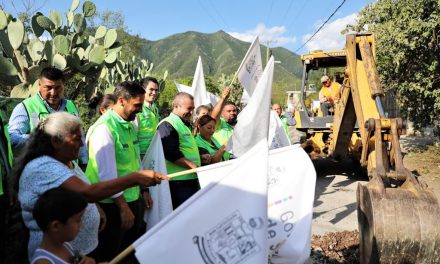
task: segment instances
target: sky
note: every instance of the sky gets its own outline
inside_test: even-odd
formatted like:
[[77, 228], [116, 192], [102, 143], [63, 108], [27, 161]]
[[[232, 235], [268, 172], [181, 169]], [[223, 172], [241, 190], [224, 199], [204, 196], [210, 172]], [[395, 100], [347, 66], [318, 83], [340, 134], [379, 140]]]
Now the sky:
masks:
[[[248, 0], [161, 0], [157, 1], [137, 0], [94, 0], [98, 11], [110, 10], [119, 11], [125, 16], [125, 23], [130, 33], [139, 35], [149, 40], [158, 40], [174, 34], [189, 31], [196, 31], [206, 33], [211, 33], [222, 30], [241, 40], [250, 42], [258, 33], [261, 43], [273, 47], [281, 46], [299, 54], [318, 49], [330, 50], [343, 48], [345, 39], [340, 33], [344, 28], [346, 24], [355, 23], [358, 11], [374, 0], [347, 0], [332, 18], [314, 38], [305, 45], [303, 45], [310, 37], [335, 10], [344, 0]], [[20, 2], [34, 2], [38, 4], [45, 3], [40, 11], [47, 15], [51, 9], [57, 9], [64, 12], [68, 10], [71, 4], [71, 0], [10, 0], [16, 2], [16, 8], [20, 9]], [[2, 0], [6, 10], [13, 13], [12, 7], [4, 3], [9, 1]]]

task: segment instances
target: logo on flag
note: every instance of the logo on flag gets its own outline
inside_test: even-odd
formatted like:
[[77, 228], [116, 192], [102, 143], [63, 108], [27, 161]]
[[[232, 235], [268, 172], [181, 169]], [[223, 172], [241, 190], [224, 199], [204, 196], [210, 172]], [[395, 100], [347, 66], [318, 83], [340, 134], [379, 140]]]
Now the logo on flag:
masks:
[[198, 247], [200, 255], [206, 264], [210, 264], [214, 263], [219, 264], [236, 264], [241, 263], [261, 250], [262, 246], [258, 244], [254, 236], [253, 231], [263, 228], [264, 222], [261, 217], [250, 218], [248, 222], [245, 221], [238, 210], [237, 210], [205, 234], [205, 236], [194, 236], [193, 241]]

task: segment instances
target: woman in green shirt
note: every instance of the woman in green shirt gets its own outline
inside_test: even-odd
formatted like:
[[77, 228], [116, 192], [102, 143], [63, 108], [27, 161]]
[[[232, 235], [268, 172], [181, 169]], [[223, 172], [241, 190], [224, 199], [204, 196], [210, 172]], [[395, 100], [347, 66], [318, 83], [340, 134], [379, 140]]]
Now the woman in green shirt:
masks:
[[212, 137], [215, 131], [215, 127], [216, 123], [215, 119], [208, 115], [205, 115], [200, 117], [197, 121], [196, 127], [198, 132], [196, 136], [196, 142], [200, 152], [202, 166], [228, 160], [230, 159], [230, 153], [225, 150], [225, 145], [221, 145], [216, 139]]

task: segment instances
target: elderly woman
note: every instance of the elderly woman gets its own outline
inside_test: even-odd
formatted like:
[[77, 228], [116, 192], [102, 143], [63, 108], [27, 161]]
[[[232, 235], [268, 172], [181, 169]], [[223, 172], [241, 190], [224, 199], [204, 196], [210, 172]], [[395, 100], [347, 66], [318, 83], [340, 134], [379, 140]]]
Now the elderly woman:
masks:
[[225, 146], [220, 144], [212, 135], [214, 134], [215, 130], [216, 120], [209, 115], [205, 115], [200, 117], [197, 121], [196, 127], [198, 132], [196, 136], [196, 141], [199, 151], [201, 158], [202, 165], [207, 165], [215, 163], [222, 161], [226, 161], [230, 159], [230, 153], [225, 150]]
[[30, 237], [28, 247], [29, 258], [31, 258], [35, 251], [42, 241], [42, 232], [38, 227], [32, 215], [32, 210], [38, 197], [47, 190], [58, 186], [80, 193], [86, 197], [90, 202], [83, 215], [81, 228], [79, 234], [71, 243], [74, 249], [79, 251], [82, 255], [88, 254], [94, 250], [98, 243], [98, 231], [100, 223], [100, 214], [95, 202], [111, 196], [127, 188], [139, 185], [144, 186], [150, 186], [158, 184], [168, 177], [150, 170], [139, 171], [113, 180], [91, 184], [74, 161], [78, 158], [80, 148], [83, 144], [81, 137], [81, 122], [79, 118], [66, 112], [55, 112], [44, 119], [32, 133], [22, 154], [17, 161], [13, 174], [19, 191], [18, 195], [22, 208], [23, 219], [30, 232]]

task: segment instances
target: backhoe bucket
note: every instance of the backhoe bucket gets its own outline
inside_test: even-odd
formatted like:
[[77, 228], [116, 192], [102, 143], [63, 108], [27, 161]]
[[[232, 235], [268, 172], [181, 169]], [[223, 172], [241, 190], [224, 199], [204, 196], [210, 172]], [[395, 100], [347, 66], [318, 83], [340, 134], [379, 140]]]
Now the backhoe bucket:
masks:
[[384, 188], [381, 177], [374, 176], [367, 185], [358, 185], [357, 193], [359, 229], [360, 233], [360, 251], [361, 263], [440, 263], [440, 209], [438, 200], [433, 192], [419, 184], [413, 176], [408, 177], [399, 188]]

